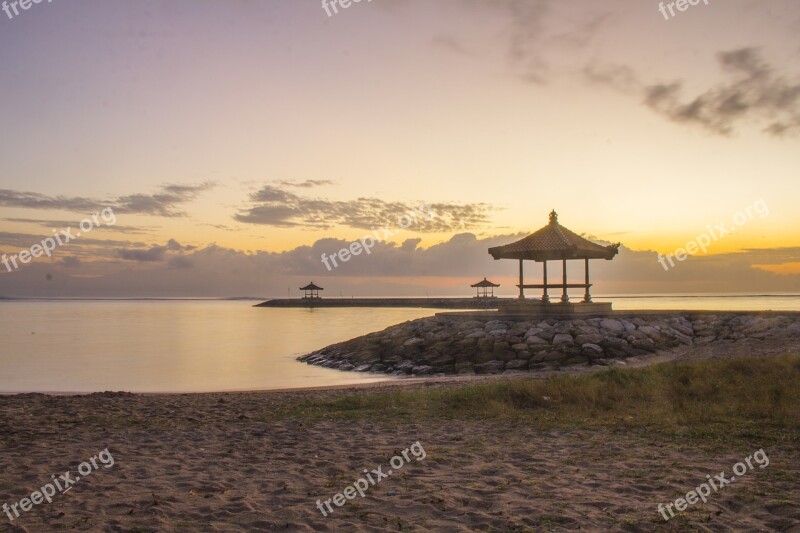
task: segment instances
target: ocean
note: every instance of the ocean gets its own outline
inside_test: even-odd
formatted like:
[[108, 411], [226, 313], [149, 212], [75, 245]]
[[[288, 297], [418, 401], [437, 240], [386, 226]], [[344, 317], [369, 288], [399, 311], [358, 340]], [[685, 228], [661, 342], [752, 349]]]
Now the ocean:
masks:
[[[294, 309], [254, 308], [253, 301], [201, 300], [17, 300], [0, 302], [0, 393], [38, 392], [55, 393], [80, 393], [104, 391], [157, 392], [203, 392], [282, 389], [363, 383], [392, 379], [388, 376], [336, 371], [298, 363], [294, 358], [332, 344], [409, 320], [432, 315], [440, 310], [374, 308]], [[615, 309], [695, 309], [800, 311], [800, 295], [695, 295], [691, 296], [630, 296], [596, 297], [595, 301], [612, 301]]]

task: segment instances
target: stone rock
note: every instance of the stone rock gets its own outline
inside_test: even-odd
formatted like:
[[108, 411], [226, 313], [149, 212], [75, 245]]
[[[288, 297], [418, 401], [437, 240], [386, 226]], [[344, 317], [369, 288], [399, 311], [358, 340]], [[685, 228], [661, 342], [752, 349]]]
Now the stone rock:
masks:
[[458, 361], [460, 362], [456, 362], [454, 366], [454, 370], [460, 374], [461, 370], [467, 369], [472, 370], [473, 366], [474, 365], [470, 362], [464, 361]]
[[395, 366], [395, 371], [401, 372], [406, 374], [410, 374], [415, 366], [413, 362], [406, 360]]
[[791, 336], [800, 336], [800, 322], [793, 322], [793, 323], [789, 325], [786, 329], [788, 335]]
[[648, 337], [654, 340], [659, 339], [663, 337], [660, 330], [655, 326], [639, 326], [638, 331], [642, 333]]
[[475, 363], [483, 363], [497, 359], [497, 355], [491, 352], [479, 351], [472, 354], [471, 361]]
[[544, 351], [536, 354], [531, 357], [530, 362], [533, 363], [547, 362], [560, 360], [564, 358], [564, 356], [562, 353], [555, 351]]
[[493, 360], [495, 361], [491, 361], [474, 365], [474, 369], [475, 373], [480, 374], [495, 374], [503, 372], [505, 369], [505, 363], [502, 361]]
[[428, 375], [432, 373], [433, 373], [433, 367], [425, 365], [421, 365], [423, 366], [414, 366], [412, 369], [411, 373], [414, 375]]
[[586, 343], [581, 346], [583, 352], [588, 355], [594, 356], [598, 356], [603, 354], [604, 352], [602, 347], [596, 344]]
[[511, 346], [508, 342], [504, 341], [495, 341], [494, 345], [493, 346], [493, 352], [496, 353], [501, 353], [506, 352], [511, 350]]
[[513, 370], [528, 369], [528, 361], [521, 359], [516, 359], [506, 363], [506, 370]]
[[423, 343], [424, 339], [417, 337], [411, 337], [413, 338], [409, 339], [403, 343], [404, 348], [405, 347], [409, 347], [416, 346]]
[[478, 347], [480, 350], [485, 352], [490, 351], [493, 349], [495, 341], [491, 338], [481, 338], [478, 342]]
[[355, 368], [356, 373], [357, 372], [367, 372], [371, 370], [373, 365], [369, 364], [364, 364]]
[[560, 333], [555, 335], [552, 341], [554, 345], [563, 344], [574, 344], [574, 340], [571, 334], [564, 333]]
[[590, 344], [600, 344], [604, 340], [604, 336], [599, 334], [580, 334], [575, 337], [575, 343], [581, 345], [589, 343]]
[[512, 347], [510, 348], [516, 352], [520, 352], [527, 351], [528, 349], [528, 345], [524, 343], [518, 343], [520, 344], [515, 344], [511, 346]]
[[614, 319], [604, 319], [600, 322], [600, 326], [604, 329], [611, 331], [615, 333], [623, 333], [626, 329], [623, 323], [618, 320]]
[[529, 345], [549, 345], [549, 342], [537, 336], [530, 336], [526, 338], [526, 343]]

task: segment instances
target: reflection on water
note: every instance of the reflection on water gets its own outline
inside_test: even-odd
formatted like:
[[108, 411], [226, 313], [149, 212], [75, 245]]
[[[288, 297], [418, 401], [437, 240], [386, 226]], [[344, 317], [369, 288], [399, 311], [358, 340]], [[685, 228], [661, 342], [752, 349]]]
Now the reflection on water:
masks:
[[408, 320], [432, 315], [435, 311], [418, 309], [282, 309], [252, 308], [252, 302], [199, 301], [46, 301], [46, 302], [0, 302], [0, 360], [3, 370], [0, 374], [0, 392], [87, 392], [111, 390], [142, 392], [174, 392], [273, 389], [346, 384], [390, 379], [386, 376], [338, 371], [311, 366], [295, 361], [296, 357], [331, 344], [384, 328]]

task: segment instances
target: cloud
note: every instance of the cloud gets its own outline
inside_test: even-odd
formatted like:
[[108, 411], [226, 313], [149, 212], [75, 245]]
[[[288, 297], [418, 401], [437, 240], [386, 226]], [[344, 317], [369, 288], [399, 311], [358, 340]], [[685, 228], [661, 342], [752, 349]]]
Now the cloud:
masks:
[[178, 207], [195, 199], [202, 193], [214, 187], [213, 183], [207, 182], [195, 185], [168, 185], [162, 186], [161, 192], [152, 195], [138, 194], [123, 196], [116, 200], [114, 210], [118, 213], [143, 214], [165, 217], [178, 217], [185, 216], [184, 212], [179, 210]]
[[60, 262], [64, 267], [69, 268], [79, 268], [82, 264], [81, 260], [77, 257], [73, 256], [67, 256], [60, 260]]
[[[446, 241], [426, 248], [420, 248], [418, 237], [399, 243], [378, 243], [368, 255], [362, 253], [328, 272], [321, 260], [322, 253], [334, 254], [351, 244], [348, 240], [324, 239], [283, 252], [246, 253], [213, 245], [190, 249], [174, 241], [133, 250], [116, 250], [112, 256], [64, 260], [67, 264], [38, 260], [13, 273], [0, 269], [0, 296], [96, 296], [145, 297], [149, 296], [208, 297], [242, 295], [283, 297], [290, 286], [292, 296], [299, 295], [296, 289], [312, 279], [327, 289], [327, 294], [364, 296], [433, 295], [472, 296], [469, 284], [485, 277], [501, 284], [500, 295], [514, 295], [518, 265], [515, 261], [494, 261], [486, 251], [489, 247], [507, 243], [520, 238], [518, 233], [481, 238], [471, 233], [459, 233]], [[800, 262], [800, 248], [759, 249], [709, 256], [693, 256], [665, 272], [653, 251], [633, 251], [623, 246], [614, 261], [592, 261], [593, 294], [628, 294], [746, 292], [800, 292], [800, 273], [766, 271], [763, 265], [780, 265]], [[525, 277], [537, 283], [541, 276], [541, 265], [525, 262]], [[573, 261], [568, 263], [569, 279], [580, 279], [583, 274], [582, 264]], [[45, 281], [47, 272], [55, 275], [52, 284]], [[123, 251], [131, 259], [119, 261]]]
[[[64, 229], [70, 227], [78, 227], [79, 221], [50, 220], [22, 218], [4, 218], [5, 221], [17, 223], [34, 224], [50, 229]], [[102, 230], [126, 234], [150, 234], [154, 228], [150, 227], [142, 227], [126, 226], [116, 224], [112, 226], [100, 225], [93, 227], [93, 231]]]
[[184, 246], [174, 239], [170, 239], [165, 245], [154, 245], [144, 249], [122, 249], [118, 251], [118, 256], [126, 261], [145, 262], [162, 262], [166, 260], [169, 252], [178, 252], [191, 251], [196, 249], [196, 247], [189, 245]]
[[273, 185], [266, 185], [250, 195], [252, 205], [233, 216], [239, 222], [280, 227], [296, 227], [308, 229], [328, 229], [335, 226], [343, 226], [371, 230], [375, 228], [408, 225], [403, 216], [413, 216], [417, 218], [410, 226], [416, 232], [451, 232], [475, 228], [488, 223], [488, 214], [494, 207], [484, 203], [468, 204], [442, 203], [431, 204], [428, 208], [401, 202], [389, 202], [375, 198], [360, 198], [348, 201], [336, 201], [302, 196]]
[[474, 52], [470, 51], [459, 39], [451, 35], [443, 34], [439, 34], [433, 38], [431, 42], [434, 46], [439, 47], [455, 54], [465, 56], [473, 56]]
[[58, 210], [74, 212], [83, 212], [98, 211], [109, 206], [118, 214], [142, 214], [165, 217], [180, 217], [186, 215], [178, 207], [195, 199], [202, 193], [214, 187], [213, 183], [206, 182], [194, 185], [180, 185], [168, 184], [161, 187], [160, 191], [154, 194], [137, 194], [127, 195], [106, 201], [81, 197], [51, 196], [33, 192], [24, 192], [5, 189], [0, 189], [0, 206], [5, 207], [47, 210]]
[[302, 188], [311, 188], [335, 184], [335, 182], [331, 180], [318, 180], [310, 179], [301, 182], [286, 180], [279, 181], [278, 183], [283, 186]]
[[101, 203], [95, 200], [79, 197], [74, 197], [58, 196], [52, 197], [37, 193], [16, 191], [5, 189], [0, 189], [0, 206], [34, 209], [59, 210], [78, 212], [97, 210], [101, 208]]
[[[505, 26], [500, 34], [505, 43], [506, 55], [511, 67], [523, 81], [539, 85], [547, 83], [554, 74], [555, 56], [562, 53], [588, 49], [610, 18], [607, 5], [583, 7], [577, 15], [572, 3], [549, 0], [461, 0], [464, 7], [477, 7], [491, 14], [499, 14]], [[434, 42], [438, 46], [444, 46], [455, 51], [468, 50], [458, 41], [448, 42], [449, 36]]]
[[726, 80], [693, 96], [684, 97], [684, 81], [650, 84], [643, 82], [630, 67], [615, 65], [590, 65], [584, 71], [586, 78], [595, 83], [605, 84], [623, 92], [639, 95], [645, 106], [675, 123], [697, 126], [717, 135], [729, 136], [735, 133], [741, 123], [761, 123], [768, 134], [779, 137], [788, 137], [800, 134], [800, 80], [789, 81], [786, 73], [780, 72], [763, 58], [759, 48], [748, 47], [719, 53], [717, 59]]

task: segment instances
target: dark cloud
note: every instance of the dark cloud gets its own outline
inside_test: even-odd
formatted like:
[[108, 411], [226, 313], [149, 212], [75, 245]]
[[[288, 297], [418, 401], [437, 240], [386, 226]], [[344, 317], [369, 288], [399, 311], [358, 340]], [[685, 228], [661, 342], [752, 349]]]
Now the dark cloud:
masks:
[[61, 259], [60, 262], [64, 267], [69, 268], [77, 268], [82, 265], [82, 261], [78, 257], [72, 256], [68, 256]]
[[79, 212], [98, 210], [103, 207], [99, 201], [88, 198], [59, 196], [52, 197], [37, 193], [29, 192], [16, 191], [5, 189], [0, 189], [0, 206], [34, 209], [53, 210], [61, 210]]
[[201, 193], [213, 188], [214, 184], [208, 182], [194, 185], [164, 185], [158, 193], [152, 194], [135, 194], [123, 196], [107, 201], [78, 197], [57, 196], [53, 197], [33, 192], [25, 192], [0, 189], [0, 206], [18, 208], [80, 212], [98, 211], [109, 206], [118, 214], [142, 214], [166, 217], [178, 217], [186, 215], [178, 208], [183, 204], [187, 203], [197, 198]]
[[251, 195], [252, 206], [237, 213], [234, 218], [240, 222], [281, 227], [297, 227], [311, 229], [326, 229], [336, 226], [344, 226], [371, 230], [376, 228], [405, 226], [418, 232], [451, 232], [475, 228], [488, 223], [488, 214], [494, 207], [483, 203], [471, 204], [437, 203], [424, 207], [420, 204], [413, 205], [400, 202], [389, 202], [375, 198], [360, 198], [349, 201], [336, 201], [302, 196], [273, 185], [266, 185]]
[[163, 186], [161, 192], [152, 195], [140, 194], [129, 195], [118, 198], [114, 203], [114, 212], [119, 213], [144, 214], [165, 217], [180, 217], [186, 214], [177, 207], [195, 199], [202, 193], [214, 187], [214, 183], [203, 183], [196, 185], [169, 185]]
[[[5, 221], [17, 223], [36, 224], [51, 229], [65, 229], [69, 227], [77, 227], [80, 221], [51, 220], [22, 218], [4, 218]], [[119, 225], [116, 224], [112, 226], [102, 225], [92, 227], [94, 231], [100, 230], [113, 231], [119, 233], [136, 235], [141, 234], [150, 234], [154, 228], [150, 227], [139, 227]]]
[[[165, 245], [154, 245], [144, 249], [133, 249], [127, 248], [118, 251], [118, 256], [126, 261], [145, 262], [162, 262], [168, 259], [168, 252], [188, 252], [196, 249], [196, 247], [189, 245], [184, 246], [174, 239], [170, 239]], [[171, 261], [175, 261], [178, 257], [173, 257]]]
[[584, 72], [589, 81], [608, 85], [618, 90], [639, 95], [647, 107], [676, 123], [698, 126], [714, 134], [726, 136], [734, 134], [741, 123], [758, 123], [764, 125], [764, 131], [777, 137], [800, 135], [800, 80], [790, 81], [786, 73], [780, 72], [763, 58], [760, 49], [749, 47], [719, 53], [717, 58], [723, 74], [727, 80], [694, 96], [684, 97], [684, 81], [653, 84], [643, 83], [633, 70], [625, 66], [588, 66]]
[[331, 180], [318, 180], [311, 179], [300, 182], [287, 180], [278, 181], [278, 183], [283, 186], [293, 187], [300, 188], [311, 188], [335, 184], [335, 182]]
[[167, 250], [167, 246], [153, 246], [149, 248], [141, 250], [139, 249], [124, 249], [119, 251], [119, 257], [127, 261], [144, 262], [160, 262], [164, 260]]

